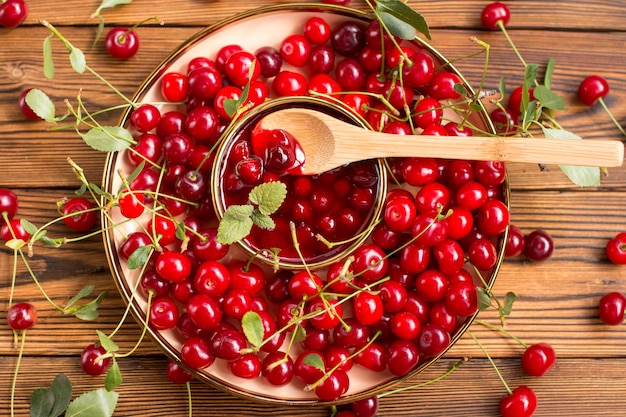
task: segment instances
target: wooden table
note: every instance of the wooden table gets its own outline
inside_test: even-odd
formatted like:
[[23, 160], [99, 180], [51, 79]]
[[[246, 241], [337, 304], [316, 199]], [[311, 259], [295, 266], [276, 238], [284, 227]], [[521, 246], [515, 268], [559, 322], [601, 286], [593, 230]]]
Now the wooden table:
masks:
[[[533, 165], [509, 164], [512, 193], [512, 222], [527, 232], [541, 228], [552, 234], [556, 247], [553, 257], [545, 263], [531, 263], [522, 259], [508, 259], [504, 263], [493, 291], [500, 296], [511, 290], [519, 296], [508, 322], [509, 330], [529, 343], [544, 341], [553, 345], [560, 360], [548, 376], [538, 379], [525, 376], [520, 367], [521, 348], [507, 338], [476, 325], [471, 327], [511, 386], [530, 385], [540, 398], [536, 416], [626, 416], [626, 328], [605, 326], [597, 317], [598, 298], [610, 291], [626, 291], [626, 270], [608, 262], [604, 250], [607, 240], [626, 227], [626, 169], [611, 169], [601, 187], [585, 189], [573, 186], [555, 166], [542, 173]], [[176, 3], [135, 0], [132, 4], [102, 11], [107, 25], [130, 25], [156, 14], [166, 23], [164, 27], [149, 24], [138, 29], [142, 48], [134, 58], [124, 63], [108, 56], [101, 42], [92, 47], [98, 21], [89, 17], [100, 1], [69, 0], [62, 2], [28, 1], [31, 10], [27, 22], [17, 29], [0, 29], [0, 186], [13, 189], [20, 197], [20, 216], [40, 225], [56, 217], [55, 202], [72, 194], [79, 184], [65, 159], [71, 157], [94, 183], [100, 181], [106, 155], [88, 149], [73, 131], [48, 132], [46, 123], [24, 120], [17, 107], [18, 94], [28, 87], [40, 87], [52, 97], [61, 113], [65, 97], [74, 99], [80, 87], [87, 105], [100, 108], [119, 103], [116, 96], [88, 75], [76, 75], [69, 67], [58, 42], [53, 43], [57, 64], [55, 81], [46, 80], [42, 73], [42, 42], [49, 32], [36, 22], [41, 17], [56, 25], [66, 37], [86, 53], [89, 64], [126, 94], [131, 95], [153, 68], [173, 49], [204, 26], [250, 8], [269, 5], [271, 0], [223, 1], [181, 0]], [[612, 89], [606, 100], [618, 121], [626, 122], [626, 32], [626, 15], [623, 1], [511, 1], [507, 2], [513, 15], [508, 30], [527, 61], [543, 66], [551, 56], [557, 60], [553, 89], [565, 97], [567, 110], [556, 114], [563, 127], [589, 139], [624, 139], [598, 104], [590, 108], [577, 101], [576, 91], [581, 80], [592, 73], [606, 77]], [[48, 386], [57, 372], [70, 376], [76, 394], [102, 386], [103, 378], [84, 376], [77, 360], [82, 349], [96, 338], [95, 329], [111, 332], [125, 308], [112, 279], [99, 236], [58, 249], [37, 248], [29, 263], [49, 296], [61, 303], [86, 284], [93, 284], [98, 291], [109, 291], [96, 322], [85, 322], [58, 314], [46, 302], [23, 266], [19, 266], [14, 301], [30, 300], [39, 309], [39, 324], [29, 332], [16, 390], [16, 415], [28, 415], [29, 395], [36, 387]], [[472, 358], [444, 381], [381, 399], [379, 416], [498, 416], [498, 401], [506, 392], [481, 350], [467, 335], [437, 364], [425, 372], [430, 379], [439, 376], [461, 357]], [[495, 89], [502, 75], [510, 89], [522, 82], [523, 69], [501, 33], [482, 30], [479, 13], [487, 1], [451, 0], [432, 2], [408, 2], [427, 17], [433, 34], [432, 44], [451, 59], [477, 51], [469, 39], [475, 35], [492, 46], [487, 84]], [[187, 415], [187, 396], [184, 386], [170, 384], [165, 374], [166, 359], [150, 340], [144, 341], [134, 356], [119, 360], [124, 379], [115, 416]], [[224, 415], [329, 416], [327, 408], [278, 407], [244, 401], [199, 383], [192, 383], [194, 416]], [[17, 354], [9, 329], [0, 329], [0, 414], [9, 416], [9, 395]], [[0, 307], [7, 309], [13, 252], [4, 246], [0, 250]], [[128, 351], [139, 337], [140, 327], [129, 318], [116, 338], [122, 352]], [[458, 66], [472, 84], [480, 80], [483, 57], [459, 61]], [[496, 313], [491, 310], [480, 315], [484, 321], [497, 322]], [[55, 224], [49, 232], [62, 237], [66, 229]], [[364, 9], [364, 3], [354, 0], [354, 7]]]

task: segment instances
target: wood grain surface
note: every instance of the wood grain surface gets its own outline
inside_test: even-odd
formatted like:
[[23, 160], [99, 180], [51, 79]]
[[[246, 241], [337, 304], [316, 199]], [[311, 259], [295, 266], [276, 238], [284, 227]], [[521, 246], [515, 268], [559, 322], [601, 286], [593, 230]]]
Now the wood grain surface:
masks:
[[[542, 228], [552, 234], [556, 247], [553, 257], [545, 263], [532, 263], [519, 258], [505, 260], [493, 290], [498, 297], [511, 290], [519, 295], [507, 328], [528, 343], [544, 341], [553, 345], [560, 359], [555, 369], [544, 378], [525, 377], [519, 366], [521, 347], [511, 340], [475, 324], [470, 329], [494, 359], [501, 373], [511, 386], [530, 385], [540, 398], [536, 416], [626, 416], [626, 326], [608, 327], [598, 320], [598, 298], [610, 291], [626, 291], [626, 269], [609, 263], [604, 250], [607, 240], [620, 231], [626, 231], [626, 168], [612, 168], [600, 187], [580, 188], [571, 184], [556, 166], [544, 172], [529, 164], [509, 164], [512, 222], [527, 232]], [[101, 179], [106, 155], [90, 150], [72, 130], [51, 131], [45, 122], [25, 121], [16, 104], [20, 92], [29, 87], [43, 88], [57, 104], [57, 112], [63, 112], [63, 99], [75, 100], [79, 91], [90, 110], [119, 104], [116, 96], [87, 74], [77, 75], [70, 68], [57, 41], [54, 48], [57, 72], [53, 82], [42, 75], [42, 43], [48, 32], [37, 21], [44, 18], [58, 27], [67, 38], [86, 52], [88, 63], [126, 95], [132, 95], [139, 85], [173, 49], [207, 25], [250, 9], [280, 2], [253, 0], [181, 0], [177, 2], [140, 0], [101, 12], [107, 26], [130, 25], [150, 16], [159, 16], [166, 25], [148, 24], [137, 29], [142, 42], [138, 55], [125, 63], [107, 56], [102, 42], [92, 45], [99, 20], [89, 17], [99, 4], [97, 0], [27, 1], [30, 11], [27, 21], [16, 29], [0, 28], [0, 187], [12, 188], [20, 197], [20, 216], [40, 225], [57, 216], [55, 202], [72, 194], [79, 185], [65, 158], [73, 158], [94, 183]], [[626, 6], [623, 1], [578, 0], [560, 1], [513, 0], [507, 2], [513, 16], [507, 29], [526, 60], [543, 66], [550, 57], [556, 60], [553, 89], [565, 98], [567, 108], [556, 116], [563, 127], [587, 139], [624, 139], [599, 105], [586, 107], [575, 98], [579, 82], [590, 73], [605, 76], [612, 89], [605, 101], [619, 122], [626, 125]], [[96, 340], [95, 328], [109, 333], [122, 317], [124, 306], [111, 276], [100, 236], [58, 249], [37, 248], [30, 262], [48, 296], [60, 304], [88, 283], [108, 293], [96, 322], [85, 322], [59, 314], [46, 301], [22, 265], [18, 266], [14, 300], [29, 300], [39, 309], [39, 323], [28, 334], [16, 390], [16, 416], [27, 416], [29, 396], [36, 387], [47, 386], [58, 372], [68, 374], [77, 393], [102, 386], [103, 378], [85, 376], [80, 370], [78, 355], [84, 346]], [[506, 391], [485, 356], [469, 337], [463, 337], [442, 360], [406, 386], [439, 376], [462, 357], [468, 359], [458, 370], [441, 382], [381, 398], [379, 416], [498, 416], [497, 403]], [[433, 34], [432, 45], [452, 60], [478, 51], [470, 39], [473, 35], [492, 45], [486, 84], [495, 89], [503, 76], [510, 90], [523, 82], [523, 69], [501, 33], [483, 30], [479, 15], [487, 1], [467, 0], [407, 2], [427, 18]], [[120, 399], [115, 416], [184, 416], [189, 413], [185, 386], [171, 384], [165, 375], [166, 358], [150, 340], [145, 340], [133, 356], [120, 360], [124, 381], [118, 390]], [[329, 408], [279, 407], [242, 400], [197, 382], [191, 383], [195, 416], [329, 416]], [[9, 415], [9, 394], [17, 357], [11, 331], [4, 325], [0, 330], [0, 415]], [[11, 250], [0, 247], [0, 310], [6, 311], [13, 264]], [[460, 60], [456, 65], [472, 85], [480, 81], [484, 60], [482, 56]], [[122, 351], [132, 348], [142, 329], [129, 317], [116, 339]], [[478, 316], [486, 322], [497, 323], [496, 313], [488, 310]], [[60, 236], [67, 233], [61, 225], [54, 225], [49, 232]], [[354, 8], [365, 9], [363, 1], [352, 0]], [[121, 115], [112, 113], [107, 122], [116, 123]]]

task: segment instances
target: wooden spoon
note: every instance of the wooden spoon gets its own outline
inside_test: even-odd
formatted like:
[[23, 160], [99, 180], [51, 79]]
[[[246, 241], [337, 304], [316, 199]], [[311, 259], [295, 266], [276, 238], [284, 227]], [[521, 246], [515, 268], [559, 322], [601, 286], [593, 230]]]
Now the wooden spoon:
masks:
[[306, 158], [303, 174], [313, 174], [323, 172], [348, 163], [374, 158], [389, 157], [431, 157], [455, 159], [478, 160], [590, 166], [609, 167], [622, 166], [625, 147], [621, 141], [613, 140], [574, 140], [539, 138], [499, 137], [463, 137], [408, 135], [398, 135], [371, 131], [339, 120], [320, 111], [298, 108], [277, 110], [263, 117], [257, 128], [272, 130], [279, 129], [287, 131], [296, 138], [303, 150]]

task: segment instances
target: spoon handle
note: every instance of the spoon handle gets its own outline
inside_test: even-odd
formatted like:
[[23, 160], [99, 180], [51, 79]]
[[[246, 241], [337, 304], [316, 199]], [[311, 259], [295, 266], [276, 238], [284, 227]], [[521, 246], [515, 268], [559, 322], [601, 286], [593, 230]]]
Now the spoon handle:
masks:
[[452, 159], [483, 160], [496, 160], [508, 162], [516, 162], [609, 167], [622, 166], [625, 148], [621, 141], [613, 140], [574, 140], [539, 138], [499, 137], [480, 137], [418, 136], [406, 136], [367, 131], [362, 131], [359, 139], [336, 141], [335, 155], [348, 155], [354, 160], [376, 157], [411, 156], [430, 157], [442, 157]]

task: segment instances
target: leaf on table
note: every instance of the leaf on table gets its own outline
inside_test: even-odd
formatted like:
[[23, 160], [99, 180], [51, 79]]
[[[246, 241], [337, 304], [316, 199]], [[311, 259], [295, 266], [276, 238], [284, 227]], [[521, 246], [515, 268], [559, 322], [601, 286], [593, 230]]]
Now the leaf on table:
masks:
[[133, 142], [132, 134], [125, 128], [117, 126], [103, 126], [90, 129], [88, 132], [84, 133], [79, 132], [86, 144], [96, 150], [107, 152], [113, 152], [120, 151], [129, 147]]
[[30, 417], [49, 417], [52, 410], [54, 406], [55, 398], [54, 393], [50, 389], [46, 388], [38, 388], [31, 393], [30, 402]]
[[102, 0], [101, 4], [99, 6], [96, 10], [91, 16], [91, 17], [95, 17], [99, 16], [100, 12], [104, 9], [108, 8], [112, 8], [121, 5], [129, 4], [133, 1], [131, 0]]
[[49, 415], [51, 417], [57, 417], [64, 413], [71, 400], [72, 394], [72, 385], [66, 375], [62, 374], [58, 374], [50, 385], [50, 390], [54, 395], [55, 400], [53, 408]]
[[539, 101], [542, 107], [545, 108], [555, 110], [563, 110], [565, 107], [565, 102], [563, 98], [557, 94], [548, 89], [547, 86], [539, 85], [534, 88], [534, 98]]
[[86, 59], [83, 52], [80, 49], [73, 47], [70, 52], [70, 62], [73, 69], [78, 73], [83, 74], [86, 69]]
[[35, 114], [45, 121], [51, 123], [56, 123], [56, 112], [55, 105], [45, 92], [37, 88], [33, 88], [26, 94], [25, 99], [28, 106], [32, 109]]
[[[584, 187], [588, 187], [599, 186], [601, 183], [601, 171], [600, 167], [584, 166], [580, 166], [560, 165], [559, 167], [564, 174], [575, 184]], [[571, 132], [561, 129], [542, 127], [545, 137], [549, 138], [569, 140], [582, 140], [581, 137]], [[568, 146], [565, 143], [564, 146]]]
[[64, 417], [110, 417], [113, 415], [119, 396], [119, 394], [113, 391], [108, 391], [103, 388], [86, 392], [75, 399], [68, 406]]
[[49, 35], [44, 39], [43, 44], [43, 72], [45, 77], [49, 79], [53, 79], [54, 77], [55, 70], [54, 66], [54, 62], [52, 54], [52, 49], [51, 40], [54, 35]]
[[122, 384], [122, 374], [120, 370], [119, 365], [115, 359], [112, 364], [109, 368], [106, 375], [105, 380], [105, 389], [108, 391], [113, 391], [117, 387]]
[[99, 330], [96, 330], [98, 337], [100, 345], [104, 348], [106, 352], [115, 352], [119, 350], [119, 346], [109, 337], [106, 334]]

